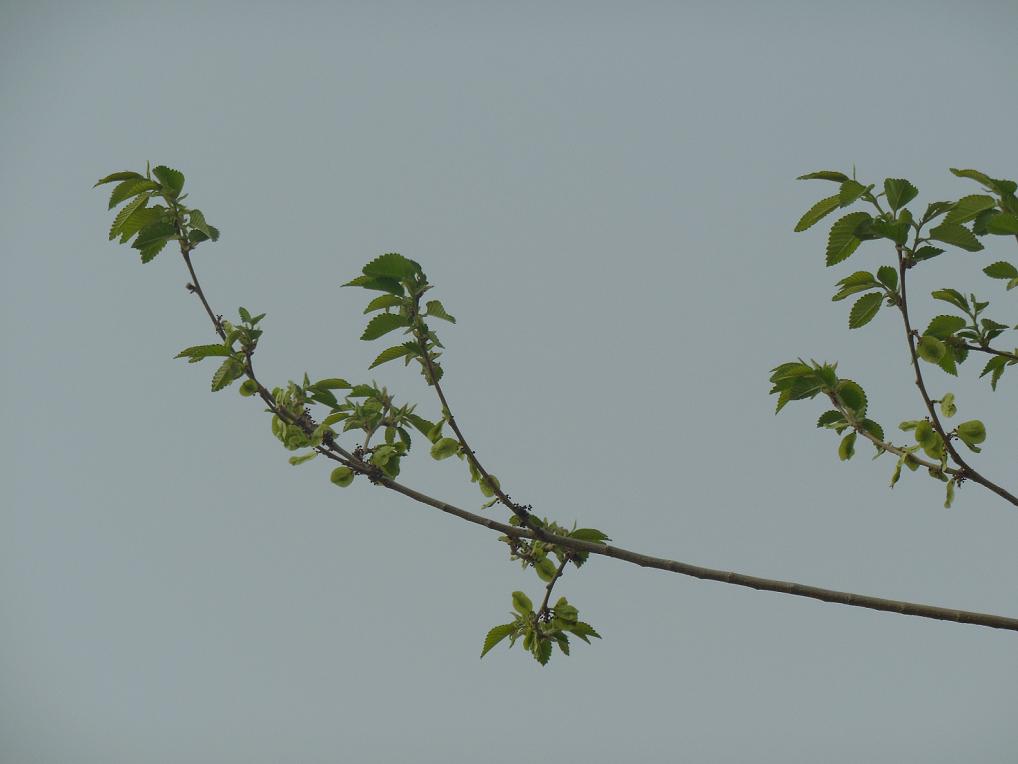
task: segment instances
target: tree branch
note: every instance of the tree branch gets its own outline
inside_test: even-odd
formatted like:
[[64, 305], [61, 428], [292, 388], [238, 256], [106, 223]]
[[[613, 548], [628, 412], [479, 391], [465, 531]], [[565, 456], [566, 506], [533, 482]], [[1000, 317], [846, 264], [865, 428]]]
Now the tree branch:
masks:
[[906, 338], [915, 375], [915, 381], [930, 417], [931, 424], [942, 439], [948, 452], [961, 469], [962, 476], [984, 486], [1017, 507], [1018, 498], [1003, 488], [984, 477], [964, 460], [955, 447], [942, 425], [938, 416], [934, 405], [927, 391], [923, 378], [916, 349], [914, 333], [910, 323], [907, 304], [906, 277], [907, 268], [902, 245], [896, 245], [900, 287], [900, 299], [897, 303], [903, 320]]
[[[334, 443], [328, 443], [315, 449], [329, 458], [370, 476], [373, 482], [445, 513], [515, 538], [538, 539], [565, 549], [608, 557], [644, 567], [653, 568], [700, 579], [840, 604], [931, 619], [964, 623], [1018, 632], [1018, 618], [947, 608], [845, 592], [785, 581], [708, 568], [665, 558], [659, 558], [617, 547], [557, 535], [544, 530], [505, 524], [468, 511], [415, 490], [384, 476]], [[217, 332], [222, 336], [222, 327], [201, 289], [189, 257], [190, 248], [181, 234], [181, 251], [193, 279], [194, 292], [198, 294]], [[306, 428], [306, 423], [294, 420], [277, 407], [269, 391], [256, 381], [248, 355], [247, 372], [258, 386], [260, 396], [277, 416]], [[548, 585], [542, 609], [546, 607], [553, 585], [561, 574], [569, 555]], [[473, 456], [449, 414], [450, 424], [457, 433], [467, 454]], [[442, 389], [436, 384], [440, 399], [448, 412]], [[975, 480], [975, 474], [970, 471], [967, 475]], [[507, 506], [513, 506], [506, 497]]]

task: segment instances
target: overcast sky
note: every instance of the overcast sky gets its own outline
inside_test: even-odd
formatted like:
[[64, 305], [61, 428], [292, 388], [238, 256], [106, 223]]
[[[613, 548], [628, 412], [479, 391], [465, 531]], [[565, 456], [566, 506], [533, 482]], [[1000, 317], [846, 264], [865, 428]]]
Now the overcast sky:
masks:
[[[794, 405], [775, 418], [767, 380], [771, 367], [799, 356], [830, 360], [869, 391], [871, 415], [901, 442], [896, 422], [922, 416], [894, 314], [849, 334], [846, 303], [830, 302], [834, 281], [888, 261], [887, 247], [866, 245], [844, 265], [824, 268], [825, 227], [794, 235], [797, 218], [834, 186], [793, 180], [811, 169], [856, 170], [865, 183], [904, 176], [920, 187], [920, 204], [979, 191], [946, 168], [971, 167], [1015, 179], [1017, 5], [1010, 2], [528, 3], [4, 3], [0, 4], [0, 229], [3, 233], [0, 557], [0, 760], [7, 762], [512, 762], [528, 759], [598, 762], [1013, 762], [1018, 740], [1018, 634], [851, 608], [690, 579], [598, 558], [557, 586], [605, 638], [541, 667], [518, 648], [477, 659], [486, 630], [507, 620], [512, 590], [541, 591], [490, 533], [361, 481], [345, 491], [330, 485], [323, 461], [291, 468], [258, 402], [208, 388], [213, 368], [172, 359], [181, 348], [215, 339], [171, 249], [143, 267], [132, 249], [108, 242], [107, 191], [90, 188], [105, 173], [163, 163], [185, 172], [190, 199], [223, 234], [219, 243], [199, 248], [194, 261], [215, 310], [267, 312], [257, 368], [269, 386], [310, 375], [378, 381], [436, 418], [434, 393], [398, 363], [366, 371], [382, 345], [359, 341], [367, 293], [338, 288], [375, 255], [396, 250], [420, 261], [457, 324], [444, 330], [447, 394], [468, 439], [512, 496], [563, 523], [602, 528], [622, 547], [724, 569], [893, 598], [1018, 616], [1018, 510], [972, 484], [945, 511], [941, 485], [915, 473], [888, 489], [893, 461], [861, 446], [853, 462], [838, 462], [836, 435], [814, 428], [820, 401]], [[990, 435], [974, 466], [1015, 490], [1017, 372], [991, 394], [974, 361], [957, 380], [930, 370], [931, 393], [955, 392], [962, 417], [986, 420]], [[992, 299], [991, 316], [1014, 324], [1016, 298], [978, 270], [1018, 251], [1002, 237], [977, 255], [955, 251], [914, 272], [915, 324], [946, 310], [927, 293], [950, 284]], [[457, 460], [434, 463], [423, 448], [405, 462], [403, 482], [471, 510], [483, 501]]]

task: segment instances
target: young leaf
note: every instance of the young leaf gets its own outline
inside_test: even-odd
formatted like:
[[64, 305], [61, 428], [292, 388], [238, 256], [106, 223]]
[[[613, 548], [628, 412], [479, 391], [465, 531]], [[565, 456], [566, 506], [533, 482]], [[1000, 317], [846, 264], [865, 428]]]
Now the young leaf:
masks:
[[313, 451], [300, 455], [289, 457], [289, 463], [295, 466], [306, 462], [316, 457], [318, 452]]
[[385, 308], [402, 306], [403, 302], [402, 298], [394, 294], [386, 293], [379, 296], [371, 300], [363, 312], [365, 314]]
[[856, 417], [860, 418], [865, 415], [867, 407], [867, 398], [862, 387], [853, 381], [846, 379], [842, 379], [837, 385], [835, 390], [843, 405], [849, 409]]
[[118, 226], [118, 232], [120, 236], [120, 243], [124, 243], [132, 236], [136, 234], [142, 229], [160, 221], [167, 210], [159, 204], [152, 207], [139, 207]]
[[800, 176], [796, 179], [819, 179], [832, 181], [840, 183], [851, 180], [848, 176], [843, 173], [835, 171], [824, 170], [810, 173]]
[[944, 224], [962, 224], [974, 220], [981, 212], [991, 209], [996, 205], [993, 197], [984, 195], [970, 195], [962, 198], [953, 206], [944, 219]]
[[941, 300], [949, 303], [957, 307], [967, 313], [969, 308], [966, 300], [962, 294], [956, 290], [949, 288], [932, 291], [931, 296], [935, 299]]
[[181, 351], [173, 358], [188, 358], [190, 363], [194, 363], [211, 356], [228, 356], [232, 353], [224, 344], [210, 344], [208, 345], [191, 346]]
[[482, 477], [479, 481], [479, 487], [482, 494], [487, 498], [491, 498], [500, 487], [499, 481], [495, 475], [489, 474], [486, 479]]
[[841, 206], [841, 199], [839, 195], [834, 195], [821, 200], [811, 207], [800, 219], [794, 229], [795, 232], [801, 232], [808, 229], [831, 212]]
[[1011, 279], [1018, 278], [1018, 268], [1009, 262], [1005, 261], [998, 261], [984, 268], [983, 272], [988, 276], [995, 279]]
[[455, 323], [455, 318], [446, 312], [441, 302], [437, 300], [433, 300], [426, 303], [427, 315], [433, 317], [445, 320], [450, 322]]
[[175, 197], [179, 195], [183, 188], [185, 180], [184, 175], [180, 172], [165, 166], [161, 165], [152, 169], [152, 173], [161, 183], [164, 191], [168, 192], [169, 195]]
[[172, 223], [159, 221], [147, 226], [140, 230], [137, 237], [132, 245], [133, 248], [141, 250], [161, 241], [165, 241], [176, 233], [176, 229]]
[[404, 289], [401, 283], [397, 280], [389, 278], [385, 278], [362, 275], [357, 277], [341, 286], [359, 286], [366, 289], [387, 292], [401, 296], [404, 294]]
[[986, 231], [991, 234], [1000, 235], [1014, 235], [1018, 234], [1018, 215], [1005, 212], [1001, 212], [988, 217], [985, 223]]
[[546, 557], [539, 561], [534, 565], [535, 571], [541, 580], [545, 582], [551, 582], [555, 577], [557, 572], [557, 568], [552, 560]]
[[372, 318], [361, 337], [362, 340], [374, 340], [396, 329], [408, 326], [409, 322], [407, 318], [398, 314], [383, 313]]
[[897, 179], [889, 178], [884, 181], [885, 194], [889, 205], [895, 212], [904, 206], [918, 195], [918, 190], [908, 181], [904, 179]]
[[943, 340], [962, 329], [967, 325], [965, 319], [961, 317], [952, 315], [938, 315], [931, 320], [924, 334]]
[[944, 223], [930, 230], [930, 237], [934, 239], [972, 252], [982, 250], [983, 246], [971, 232], [961, 224]]
[[155, 190], [158, 188], [157, 184], [145, 178], [132, 178], [123, 181], [114, 187], [109, 200], [108, 209], [111, 209], [121, 202], [131, 197], [146, 191]]
[[839, 202], [841, 207], [845, 207], [855, 202], [861, 196], [871, 190], [873, 186], [864, 186], [858, 182], [852, 179], [842, 182], [839, 194]]
[[141, 179], [145, 177], [134, 171], [119, 171], [106, 176], [95, 183], [93, 187], [94, 188], [110, 182], [137, 179]]
[[873, 218], [866, 212], [855, 212], [847, 215], [838, 220], [832, 227], [829, 235], [826, 253], [826, 265], [830, 266], [838, 263], [849, 257], [857, 248], [862, 240], [855, 235], [856, 230], [861, 224], [870, 222]]
[[244, 373], [243, 365], [239, 361], [231, 357], [226, 359], [213, 376], [211, 386], [213, 392], [218, 391], [230, 385], [236, 379]]
[[870, 272], [864, 271], [858, 271], [845, 278], [837, 282], [837, 285], [843, 287], [832, 297], [832, 301], [839, 301], [855, 293], [879, 287], [879, 283]]
[[862, 327], [873, 319], [879, 310], [881, 306], [884, 295], [880, 293], [869, 293], [859, 298], [852, 307], [849, 318], [849, 329]]
[[309, 387], [313, 388], [332, 389], [351, 389], [352, 385], [344, 379], [336, 378], [328, 378], [317, 381]]
[[898, 272], [891, 266], [884, 265], [877, 269], [877, 277], [880, 282], [892, 291], [896, 291], [898, 283]]
[[120, 232], [121, 227], [130, 216], [136, 211], [146, 206], [150, 198], [148, 194], [140, 194], [120, 210], [114, 220], [109, 231], [109, 240], [113, 240]]
[[955, 491], [956, 480], [953, 478], [947, 482], [946, 489], [946, 493], [944, 507], [949, 509], [953, 502]]
[[580, 528], [569, 533], [568, 537], [588, 541], [595, 543], [603, 543], [611, 540], [607, 535], [597, 529], [587, 528]]
[[551, 640], [547, 638], [541, 638], [536, 643], [534, 651], [535, 659], [543, 666], [547, 664], [550, 659], [553, 649]]
[[854, 431], [847, 434], [842, 440], [839, 445], [838, 453], [841, 460], [850, 460], [854, 454], [854, 447], [857, 435]]
[[139, 254], [143, 264], [151, 261], [165, 247], [168, 240], [166, 239], [160, 239], [155, 242], [150, 244], [142, 249]]
[[334, 484], [341, 487], [348, 487], [353, 481], [355, 477], [355, 474], [351, 468], [342, 466], [333, 470], [330, 476], [330, 481]]
[[512, 604], [514, 609], [521, 615], [525, 616], [533, 612], [533, 604], [526, 594], [520, 591], [514, 591], [512, 594]]
[[239, 387], [238, 392], [245, 397], [250, 397], [258, 392], [258, 385], [253, 379], [246, 379]]
[[480, 657], [483, 658], [485, 654], [493, 648], [512, 633], [516, 627], [516, 623], [509, 623], [492, 628], [487, 634], [485, 639]]
[[943, 249], [931, 246], [922, 246], [912, 254], [911, 259], [916, 262], [919, 262], [933, 258], [944, 252]]
[[397, 253], [386, 253], [369, 262], [362, 270], [365, 276], [378, 278], [400, 280], [413, 274], [422, 272], [419, 264]]
[[381, 352], [370, 365], [369, 368], [374, 368], [389, 361], [405, 356], [412, 351], [404, 345], [397, 345], [389, 348]]
[[192, 209], [189, 213], [189, 224], [191, 228], [199, 231], [212, 241], [217, 241], [219, 237], [219, 231], [207, 223], [202, 212], [196, 209]]
[[996, 389], [996, 385], [1000, 378], [1003, 374], [1008, 364], [1008, 359], [1004, 356], [995, 356], [987, 362], [979, 376], [982, 377], [989, 373], [991, 374], [991, 386], [994, 391]]

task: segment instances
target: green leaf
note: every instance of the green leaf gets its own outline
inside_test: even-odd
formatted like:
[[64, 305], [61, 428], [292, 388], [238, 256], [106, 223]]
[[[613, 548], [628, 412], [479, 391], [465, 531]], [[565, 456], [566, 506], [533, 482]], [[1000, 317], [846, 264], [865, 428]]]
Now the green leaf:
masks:
[[450, 438], [442, 438], [432, 445], [431, 452], [432, 457], [436, 460], [443, 460], [457, 453], [460, 444], [456, 439]]
[[143, 264], [151, 261], [165, 246], [167, 242], [167, 239], [161, 239], [148, 245], [140, 251], [140, 257]]
[[422, 271], [419, 264], [397, 253], [386, 253], [369, 262], [362, 270], [365, 276], [379, 278], [400, 280]]
[[514, 609], [521, 615], [525, 616], [533, 612], [533, 604], [526, 594], [520, 591], [514, 591], [512, 594], [512, 604]]
[[600, 544], [611, 540], [607, 535], [597, 529], [587, 528], [580, 528], [572, 531], [567, 535], [571, 538], [587, 541]]
[[387, 293], [379, 296], [370, 301], [368, 305], [363, 312], [366, 314], [380, 309], [392, 307], [399, 307], [403, 305], [403, 299], [395, 294]]
[[213, 376], [211, 386], [213, 392], [223, 389], [231, 384], [234, 380], [243, 375], [244, 371], [244, 367], [239, 361], [231, 357], [226, 359]]
[[811, 207], [800, 219], [794, 229], [795, 232], [801, 232], [806, 230], [840, 206], [841, 200], [840, 195], [834, 195], [821, 200]]
[[433, 300], [426, 303], [427, 313], [426, 315], [455, 323], [455, 318], [446, 312], [441, 302], [437, 300]]
[[838, 220], [832, 227], [829, 235], [826, 256], [826, 265], [830, 266], [838, 263], [849, 257], [857, 248], [862, 240], [855, 235], [855, 231], [859, 226], [872, 220], [871, 216], [865, 212], [855, 212], [847, 215]]
[[512, 633], [517, 625], [513, 623], [493, 627], [487, 634], [485, 639], [480, 657], [483, 658], [488, 652]]
[[130, 171], [119, 171], [106, 176], [95, 183], [93, 187], [94, 188], [107, 183], [115, 181], [121, 181], [135, 179], [143, 179], [143, 176], [136, 172]]
[[334, 484], [341, 487], [347, 487], [352, 484], [355, 477], [355, 474], [351, 468], [342, 466], [333, 470], [330, 476], [330, 481]]
[[887, 178], [884, 182], [885, 193], [889, 206], [895, 211], [902, 208], [918, 195], [918, 190], [908, 181], [904, 179], [899, 179]]
[[304, 463], [313, 459], [317, 456], [317, 451], [312, 451], [301, 455], [293, 456], [289, 458], [289, 463], [295, 466]]
[[543, 666], [547, 664], [550, 659], [553, 649], [551, 640], [547, 638], [539, 638], [535, 645], [534, 652], [535, 659]]
[[952, 347], [946, 345], [946, 351], [937, 364], [943, 370], [947, 373], [957, 377], [957, 369], [955, 351]]
[[854, 454], [854, 448], [857, 435], [854, 431], [847, 434], [840, 442], [838, 450], [839, 458], [843, 461], [850, 460]]
[[338, 378], [326, 378], [316, 382], [309, 387], [315, 388], [330, 389], [351, 389], [352, 385], [344, 379]]
[[1004, 356], [993, 356], [986, 364], [980, 374], [980, 378], [987, 374], [991, 374], [991, 385], [992, 389], [996, 390], [996, 385], [1000, 378], [1003, 374], [1008, 364], [1008, 359]]
[[1018, 268], [1009, 262], [1005, 261], [998, 261], [984, 268], [983, 271], [987, 276], [997, 279], [1009, 279], [1018, 278]]
[[942, 359], [947, 351], [946, 347], [941, 340], [929, 335], [923, 335], [917, 344], [916, 349], [917, 355], [924, 360], [936, 364]]
[[976, 452], [981, 450], [975, 446], [980, 443], [984, 442], [986, 438], [986, 430], [984, 424], [979, 420], [969, 420], [958, 425], [956, 429], [959, 438], [972, 450]]
[[820, 415], [816, 424], [817, 428], [839, 427], [847, 424], [843, 414], [839, 411], [835, 410], [829, 410]]
[[189, 224], [191, 228], [200, 231], [210, 240], [215, 241], [219, 239], [219, 230], [209, 225], [205, 219], [203, 214], [200, 210], [192, 209], [189, 213]]
[[124, 243], [132, 236], [142, 229], [151, 225], [161, 220], [167, 210], [159, 204], [152, 207], [143, 207], [136, 210], [123, 221], [118, 227], [118, 232], [120, 236], [120, 242]]
[[879, 281], [892, 291], [896, 291], [898, 283], [898, 272], [891, 266], [885, 266], [878, 267], [877, 276]]
[[940, 411], [945, 418], [952, 418], [957, 412], [957, 407], [955, 403], [955, 397], [953, 393], [946, 393], [940, 401]]
[[931, 203], [927, 206], [927, 210], [923, 216], [922, 221], [924, 223], [928, 222], [950, 210], [954, 206], [954, 202], [941, 201]]
[[228, 356], [232, 353], [229, 348], [222, 344], [208, 344], [188, 347], [178, 353], [174, 358], [188, 358], [190, 363], [195, 363], [207, 357], [216, 356]]
[[160, 241], [166, 241], [170, 237], [176, 235], [176, 230], [173, 224], [168, 222], [156, 222], [142, 229], [131, 246], [136, 249], [144, 249]]
[[179, 195], [183, 188], [185, 180], [184, 175], [180, 172], [163, 165], [152, 168], [152, 173], [161, 183], [164, 191], [168, 192], [169, 195], [175, 197]]
[[409, 322], [407, 318], [398, 314], [383, 313], [372, 318], [361, 337], [361, 340], [374, 340], [396, 329], [408, 326]]
[[839, 201], [841, 207], [846, 207], [853, 203], [861, 196], [871, 190], [873, 186], [864, 186], [859, 182], [850, 179], [842, 183], [839, 193]]
[[863, 295], [858, 299], [853, 306], [850, 312], [849, 321], [849, 329], [859, 328], [870, 322], [875, 316], [879, 310], [884, 296], [878, 292]]
[[392, 360], [403, 357], [412, 352], [411, 349], [403, 345], [397, 345], [389, 348], [381, 352], [370, 365], [369, 369], [380, 365]]
[[962, 224], [972, 221], [983, 212], [993, 208], [996, 202], [993, 197], [984, 195], [969, 195], [962, 198], [954, 204], [944, 219], [944, 224]]
[[998, 213], [988, 218], [986, 222], [986, 229], [988, 233], [998, 235], [1013, 235], [1018, 234], [1018, 215], [1004, 212]]
[[980, 183], [989, 189], [994, 190], [994, 185], [992, 179], [977, 170], [969, 169], [963, 169], [949, 168], [951, 173], [958, 177], [973, 179]]
[[366, 289], [387, 292], [402, 296], [405, 290], [398, 280], [387, 278], [379, 278], [361, 275], [342, 285], [343, 286], [359, 286]]
[[837, 282], [837, 285], [843, 287], [832, 297], [832, 301], [839, 301], [844, 299], [852, 294], [862, 291], [866, 291], [870, 289], [877, 288], [879, 284], [872, 274], [866, 271], [858, 271]]
[[593, 628], [590, 624], [583, 622], [578, 622], [569, 626], [566, 630], [576, 635], [589, 644], [589, 637], [592, 637], [600, 639], [601, 637]]
[[148, 194], [142, 194], [137, 196], [120, 210], [113, 222], [109, 231], [109, 240], [113, 240], [120, 232], [120, 228], [129, 217], [137, 210], [146, 206], [149, 200]]
[[797, 179], [819, 179], [832, 181], [840, 183], [851, 180], [848, 176], [843, 173], [835, 171], [823, 170], [806, 174], [798, 177]]
[[963, 295], [955, 289], [947, 288], [931, 292], [931, 296], [935, 299], [944, 301], [954, 305], [966, 313], [969, 310], [967, 302]]
[[846, 379], [842, 379], [836, 386], [835, 391], [844, 406], [848, 408], [858, 419], [865, 415], [867, 407], [867, 397], [862, 387], [852, 380]]
[[111, 209], [121, 202], [131, 197], [146, 191], [159, 189], [156, 183], [144, 178], [131, 178], [123, 181], [114, 187], [109, 200], [108, 209]]
[[930, 230], [930, 237], [934, 239], [972, 252], [982, 250], [983, 246], [973, 234], [961, 224], [945, 223]]
[[911, 259], [916, 262], [919, 262], [933, 258], [944, 252], [944, 250], [940, 248], [929, 246], [922, 246], [912, 254]]
[[952, 335], [966, 326], [966, 320], [962, 317], [951, 315], [938, 315], [931, 320], [924, 334], [932, 336], [942, 340]]

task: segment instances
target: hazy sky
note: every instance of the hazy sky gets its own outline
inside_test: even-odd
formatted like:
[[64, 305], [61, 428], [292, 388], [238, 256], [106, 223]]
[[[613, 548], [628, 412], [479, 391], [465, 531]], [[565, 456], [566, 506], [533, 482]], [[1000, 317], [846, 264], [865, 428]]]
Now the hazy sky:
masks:
[[[540, 581], [511, 561], [494, 535], [361, 481], [345, 491], [330, 485], [324, 462], [291, 467], [257, 402], [207, 388], [213, 368], [172, 359], [181, 348], [214, 340], [179, 257], [168, 250], [143, 267], [133, 250], [107, 242], [107, 193], [90, 187], [104, 173], [164, 162], [185, 172], [190, 198], [224, 234], [194, 258], [215, 309], [267, 312], [257, 368], [270, 386], [308, 374], [380, 381], [433, 418], [439, 407], [419, 377], [396, 364], [366, 371], [380, 344], [359, 342], [366, 294], [338, 288], [375, 255], [395, 250], [421, 261], [457, 325], [444, 330], [447, 394], [476, 451], [514, 497], [563, 522], [604, 528], [620, 546], [704, 565], [875, 595], [1018, 616], [1018, 511], [972, 484], [944, 511], [941, 485], [909, 473], [890, 491], [891, 458], [837, 461], [835, 435], [814, 428], [819, 400], [773, 415], [768, 370], [797, 356], [840, 361], [839, 372], [867, 386], [872, 415], [901, 441], [896, 422], [921, 416], [896, 318], [888, 310], [861, 331], [847, 332], [848, 303], [830, 303], [834, 281], [887, 260], [887, 247], [867, 245], [848, 264], [824, 269], [825, 228], [793, 235], [798, 216], [833, 186], [793, 178], [821, 167], [912, 179], [925, 202], [979, 191], [946, 171], [953, 165], [1016, 178], [1015, 2], [525, 3], [0, 3], [0, 191], [4, 501], [0, 510], [0, 760], [7, 762], [512, 762], [532, 759], [595, 762], [1013, 762], [1018, 742], [1018, 635], [733, 588], [597, 558], [558, 586], [605, 638], [541, 668], [518, 648], [477, 659], [486, 629], [506, 620], [514, 588], [538, 596]], [[992, 395], [972, 362], [957, 380], [931, 372], [933, 394], [955, 391], [963, 417], [987, 420], [990, 436], [975, 466], [1015, 488], [1017, 374]], [[1015, 295], [978, 271], [993, 260], [1018, 257], [1014, 242], [997, 238], [985, 253], [945, 256], [914, 275], [916, 324], [945, 311], [927, 293], [953, 283], [992, 299], [997, 319], [1015, 323]], [[422, 450], [404, 464], [403, 482], [470, 509], [482, 502], [457, 460], [435, 463]]]

